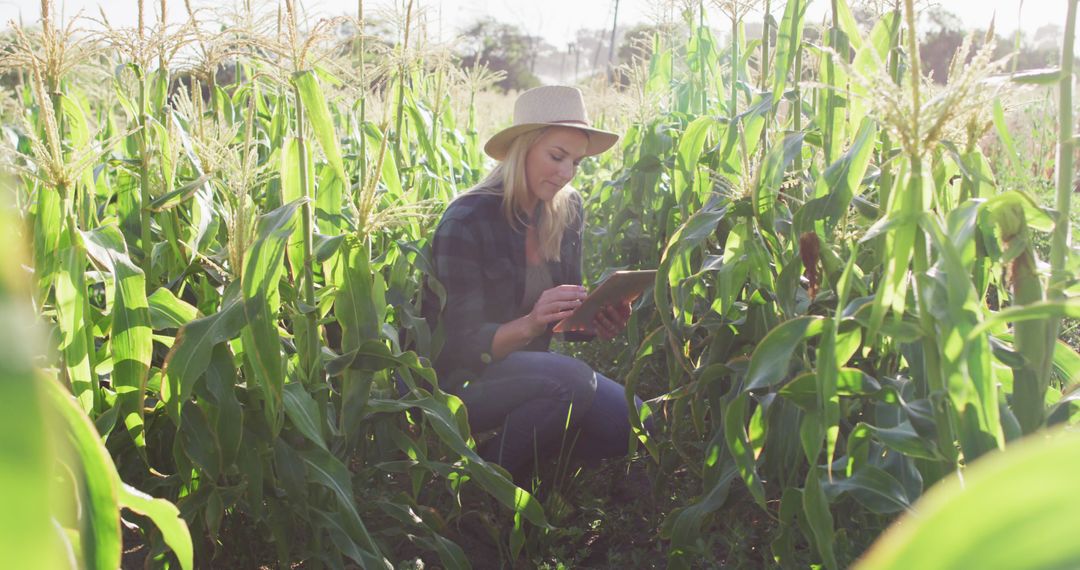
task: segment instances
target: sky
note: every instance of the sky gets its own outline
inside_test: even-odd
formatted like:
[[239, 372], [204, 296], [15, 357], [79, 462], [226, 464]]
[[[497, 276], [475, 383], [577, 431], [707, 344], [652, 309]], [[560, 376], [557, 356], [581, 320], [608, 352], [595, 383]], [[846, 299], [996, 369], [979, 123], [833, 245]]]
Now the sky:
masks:
[[[619, 26], [649, 21], [658, 0], [415, 0], [431, 11], [432, 33], [440, 33], [445, 40], [451, 38], [464, 27], [482, 17], [491, 17], [499, 21], [517, 25], [529, 33], [540, 36], [556, 47], [563, 48], [573, 39], [575, 31], [582, 28], [611, 28], [614, 4], [619, 1]], [[1045, 24], [1064, 25], [1066, 0], [936, 0], [937, 4], [958, 15], [967, 28], [986, 28], [995, 12], [997, 33], [1010, 33], [1016, 31], [1017, 23], [1029, 35]], [[100, 4], [114, 25], [133, 25], [136, 19], [135, 0], [52, 0], [69, 17], [82, 10], [95, 17]], [[21, 18], [27, 24], [36, 21], [40, 14], [40, 0], [0, 0], [0, 24]], [[358, 0], [296, 0], [310, 11], [326, 15], [355, 14]], [[810, 0], [810, 18], [822, 18], [831, 3], [827, 0]], [[171, 19], [183, 18], [183, 4], [181, 0], [169, 0]], [[390, 3], [394, 0], [365, 0], [365, 7]], [[204, 6], [212, 3], [205, 0], [192, 0], [194, 6]], [[158, 6], [158, 0], [146, 0], [147, 6]], [[214, 4], [238, 0], [220, 0]]]

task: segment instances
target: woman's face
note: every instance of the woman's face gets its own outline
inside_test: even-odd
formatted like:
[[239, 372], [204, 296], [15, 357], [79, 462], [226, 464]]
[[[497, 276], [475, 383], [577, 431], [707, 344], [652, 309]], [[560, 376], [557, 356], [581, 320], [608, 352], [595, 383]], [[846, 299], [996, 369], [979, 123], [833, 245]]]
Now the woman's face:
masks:
[[525, 163], [525, 173], [528, 190], [531, 196], [537, 200], [546, 202], [552, 200], [559, 191], [574, 178], [577, 166], [587, 149], [588, 143], [588, 136], [582, 130], [566, 127], [551, 127], [540, 136], [527, 152]]

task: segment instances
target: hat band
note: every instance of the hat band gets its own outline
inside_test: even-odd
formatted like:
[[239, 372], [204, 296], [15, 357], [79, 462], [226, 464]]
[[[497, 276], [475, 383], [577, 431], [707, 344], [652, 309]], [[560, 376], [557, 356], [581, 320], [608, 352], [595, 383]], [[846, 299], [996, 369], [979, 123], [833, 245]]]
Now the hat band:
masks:
[[561, 124], [567, 124], [580, 125], [588, 128], [592, 128], [587, 122], [578, 120], [560, 120], [556, 121], [550, 121], [550, 123]]

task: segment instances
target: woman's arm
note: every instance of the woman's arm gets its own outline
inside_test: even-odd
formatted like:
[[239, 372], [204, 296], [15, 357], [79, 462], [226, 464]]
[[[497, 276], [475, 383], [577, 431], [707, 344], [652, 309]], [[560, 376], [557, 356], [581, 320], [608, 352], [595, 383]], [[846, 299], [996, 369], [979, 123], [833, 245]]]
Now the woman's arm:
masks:
[[581, 304], [586, 296], [585, 289], [579, 285], [566, 284], [554, 287], [543, 292], [530, 313], [501, 325], [496, 331], [492, 341], [491, 352], [492, 357], [497, 360], [503, 358], [512, 352], [522, 348], [534, 339], [544, 333], [550, 325], [567, 317]]

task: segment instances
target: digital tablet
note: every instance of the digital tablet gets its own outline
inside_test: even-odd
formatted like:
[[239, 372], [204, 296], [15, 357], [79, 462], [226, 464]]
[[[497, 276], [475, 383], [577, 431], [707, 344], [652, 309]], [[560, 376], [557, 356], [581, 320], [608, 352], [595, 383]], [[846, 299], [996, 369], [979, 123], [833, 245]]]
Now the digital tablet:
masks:
[[656, 277], [656, 270], [635, 270], [633, 271], [617, 271], [612, 274], [590, 293], [580, 306], [569, 316], [556, 324], [553, 332], [566, 332], [573, 331], [594, 332], [592, 322], [595, 315], [606, 305], [618, 302], [632, 302], [653, 285]]

